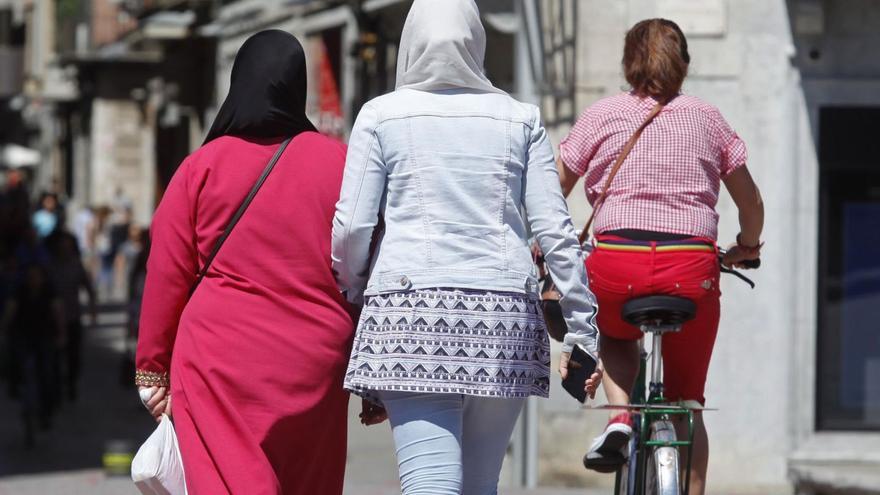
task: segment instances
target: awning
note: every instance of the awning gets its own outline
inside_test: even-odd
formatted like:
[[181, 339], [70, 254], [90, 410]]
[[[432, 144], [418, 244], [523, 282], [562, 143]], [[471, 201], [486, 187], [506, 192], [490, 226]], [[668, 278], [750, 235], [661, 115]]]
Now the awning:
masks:
[[18, 168], [38, 165], [41, 161], [41, 155], [39, 151], [15, 144], [7, 144], [0, 152], [0, 164], [9, 168]]
[[132, 50], [130, 44], [126, 41], [120, 41], [106, 45], [85, 53], [74, 53], [61, 56], [61, 64], [89, 65], [108, 64], [153, 64], [160, 63], [163, 59], [161, 51], [156, 49], [144, 50]]
[[13, 15], [13, 23], [18, 24], [24, 22], [24, 2], [20, 0], [0, 0], [0, 9], [8, 9], [12, 11]]
[[492, 28], [499, 32], [510, 35], [515, 35], [521, 28], [520, 16], [513, 12], [487, 12], [482, 14], [483, 20]]
[[151, 39], [162, 40], [183, 39], [190, 35], [190, 30], [196, 20], [196, 13], [192, 11], [185, 11], [181, 12], [173, 11], [161, 11], [148, 17], [140, 22], [139, 30], [145, 39]]

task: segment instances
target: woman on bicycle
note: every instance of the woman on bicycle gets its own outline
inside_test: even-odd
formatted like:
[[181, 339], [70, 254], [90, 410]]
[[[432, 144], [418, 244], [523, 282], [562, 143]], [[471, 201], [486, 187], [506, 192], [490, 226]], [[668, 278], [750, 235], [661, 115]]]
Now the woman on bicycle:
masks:
[[[759, 257], [763, 215], [762, 198], [746, 167], [746, 146], [713, 105], [680, 92], [690, 61], [685, 36], [675, 23], [660, 18], [639, 22], [626, 34], [623, 61], [624, 74], [632, 90], [606, 98], [587, 108], [560, 146], [559, 174], [563, 190], [567, 196], [580, 176], [584, 176], [587, 198], [597, 211], [595, 219], [596, 248], [586, 262], [591, 287], [601, 309], [596, 320], [600, 329], [600, 357], [605, 370], [604, 387], [610, 404], [629, 404], [629, 394], [638, 373], [641, 330], [621, 320], [621, 307], [628, 299], [653, 294], [668, 294], [689, 298], [697, 304], [696, 318], [684, 325], [681, 332], [665, 335], [663, 351], [665, 394], [672, 401], [704, 403], [704, 386], [719, 322], [719, 267], [716, 250], [718, 215], [715, 209], [722, 181], [739, 209], [740, 234], [722, 262], [732, 266]], [[619, 464], [632, 431], [629, 413], [614, 412], [604, 433], [590, 447], [591, 458]], [[695, 411], [695, 432], [691, 473], [691, 493], [703, 494], [708, 457], [708, 439], [700, 411]], [[644, 129], [611, 183], [603, 202], [600, 198], [611, 168], [626, 142], [654, 111], [660, 111]]]

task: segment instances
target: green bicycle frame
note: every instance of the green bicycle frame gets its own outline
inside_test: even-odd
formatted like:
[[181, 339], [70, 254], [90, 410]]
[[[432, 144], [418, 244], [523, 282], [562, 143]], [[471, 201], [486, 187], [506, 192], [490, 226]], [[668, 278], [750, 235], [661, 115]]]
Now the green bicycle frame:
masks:
[[[648, 455], [651, 447], [687, 447], [687, 463], [685, 471], [684, 495], [688, 495], [694, 431], [694, 424], [693, 411], [687, 408], [668, 404], [668, 399], [663, 396], [663, 382], [650, 382], [650, 392], [646, 394], [647, 374], [647, 352], [643, 349], [640, 355], [640, 366], [638, 376], [631, 395], [631, 404], [637, 407], [639, 420], [637, 460], [635, 479], [635, 494], [645, 493], [646, 485]], [[656, 421], [669, 419], [674, 416], [687, 416], [688, 426], [688, 440], [664, 441], [644, 439], [650, 435], [650, 426]], [[621, 477], [618, 476], [615, 485], [615, 494], [619, 494]]]

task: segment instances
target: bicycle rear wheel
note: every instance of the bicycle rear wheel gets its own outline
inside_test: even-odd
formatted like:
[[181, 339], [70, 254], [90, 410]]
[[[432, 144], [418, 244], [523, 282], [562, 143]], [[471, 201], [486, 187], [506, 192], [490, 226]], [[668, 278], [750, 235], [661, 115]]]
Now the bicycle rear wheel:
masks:
[[[681, 495], [679, 452], [677, 446], [655, 446], [648, 450], [650, 454], [647, 460], [646, 467], [645, 493], [655, 495]], [[651, 441], [674, 442], [677, 438], [673, 424], [668, 419], [652, 422], [650, 436]]]

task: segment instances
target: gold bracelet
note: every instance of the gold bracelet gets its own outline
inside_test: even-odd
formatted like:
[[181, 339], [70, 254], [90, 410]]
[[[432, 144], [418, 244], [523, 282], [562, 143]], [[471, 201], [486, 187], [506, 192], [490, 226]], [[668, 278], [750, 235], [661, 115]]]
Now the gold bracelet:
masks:
[[168, 372], [163, 372], [161, 373], [138, 369], [135, 375], [135, 386], [154, 387], [168, 387], [170, 384], [169, 376]]

